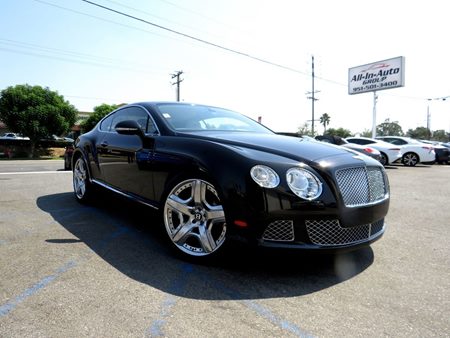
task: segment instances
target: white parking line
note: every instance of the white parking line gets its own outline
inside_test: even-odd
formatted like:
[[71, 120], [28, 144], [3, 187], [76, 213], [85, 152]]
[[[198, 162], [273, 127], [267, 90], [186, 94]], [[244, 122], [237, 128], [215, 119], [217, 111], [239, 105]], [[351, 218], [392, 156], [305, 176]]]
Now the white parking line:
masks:
[[60, 170], [62, 171], [44, 171], [26, 172], [4, 172], [0, 173], [0, 175], [21, 175], [38, 174], [43, 174], [68, 173], [72, 174], [72, 171], [64, 171]]

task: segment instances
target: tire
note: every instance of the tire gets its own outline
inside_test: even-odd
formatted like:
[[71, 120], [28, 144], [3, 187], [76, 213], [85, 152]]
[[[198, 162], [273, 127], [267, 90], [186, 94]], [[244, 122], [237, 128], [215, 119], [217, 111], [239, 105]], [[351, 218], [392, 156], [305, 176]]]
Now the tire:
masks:
[[381, 152], [381, 156], [380, 163], [384, 166], [388, 165], [389, 163], [387, 155], [385, 153]]
[[73, 174], [73, 182], [74, 194], [77, 200], [82, 203], [86, 203], [90, 201], [92, 197], [93, 192], [93, 188], [92, 184], [89, 179], [89, 174], [86, 162], [83, 157], [84, 156], [80, 156], [74, 161]]
[[64, 170], [70, 170], [71, 168], [70, 162], [67, 155], [65, 155], [64, 158]]
[[210, 257], [216, 257], [218, 253], [223, 251], [224, 244], [226, 240], [227, 227], [225, 219], [225, 214], [217, 190], [212, 184], [205, 180], [196, 178], [191, 178], [174, 185], [164, 200], [163, 217], [165, 227], [170, 241], [184, 258], [199, 259], [206, 259]]
[[402, 158], [402, 163], [406, 166], [416, 166], [417, 163], [419, 163], [419, 156], [416, 154], [412, 152], [407, 152], [409, 153], [405, 153]]

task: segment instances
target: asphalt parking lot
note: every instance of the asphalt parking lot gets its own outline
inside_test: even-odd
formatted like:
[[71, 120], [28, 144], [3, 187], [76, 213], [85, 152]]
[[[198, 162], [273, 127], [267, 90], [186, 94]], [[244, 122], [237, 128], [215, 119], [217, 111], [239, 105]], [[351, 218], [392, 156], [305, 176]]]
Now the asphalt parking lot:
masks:
[[383, 238], [366, 249], [339, 255], [315, 255], [293, 252], [236, 250], [230, 257], [213, 265], [196, 265], [177, 259], [167, 247], [157, 213], [107, 194], [94, 206], [85, 206], [76, 202], [72, 194], [71, 172], [62, 171], [63, 161], [0, 161], [0, 337], [329, 337], [450, 337], [450, 238], [448, 234], [450, 222], [450, 166], [388, 167], [387, 171], [391, 186], [391, 207], [387, 218], [388, 228]]

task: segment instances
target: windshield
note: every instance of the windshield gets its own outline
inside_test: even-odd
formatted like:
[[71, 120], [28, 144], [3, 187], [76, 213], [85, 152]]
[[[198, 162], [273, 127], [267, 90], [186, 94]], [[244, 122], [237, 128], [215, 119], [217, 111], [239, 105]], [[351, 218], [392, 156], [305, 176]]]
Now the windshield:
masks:
[[159, 111], [162, 116], [172, 128], [178, 131], [235, 131], [244, 132], [271, 133], [273, 132], [260, 124], [241, 114], [232, 111], [214, 107], [182, 104], [158, 104]]

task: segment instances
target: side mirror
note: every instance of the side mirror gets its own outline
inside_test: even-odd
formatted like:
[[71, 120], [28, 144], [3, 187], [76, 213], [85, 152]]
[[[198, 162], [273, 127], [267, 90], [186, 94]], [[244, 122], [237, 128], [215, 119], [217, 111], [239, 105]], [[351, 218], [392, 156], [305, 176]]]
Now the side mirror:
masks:
[[144, 135], [139, 124], [136, 121], [132, 120], [125, 120], [127, 121], [122, 121], [118, 123], [115, 127], [116, 132], [123, 135], [137, 135], [141, 137], [145, 136]]

